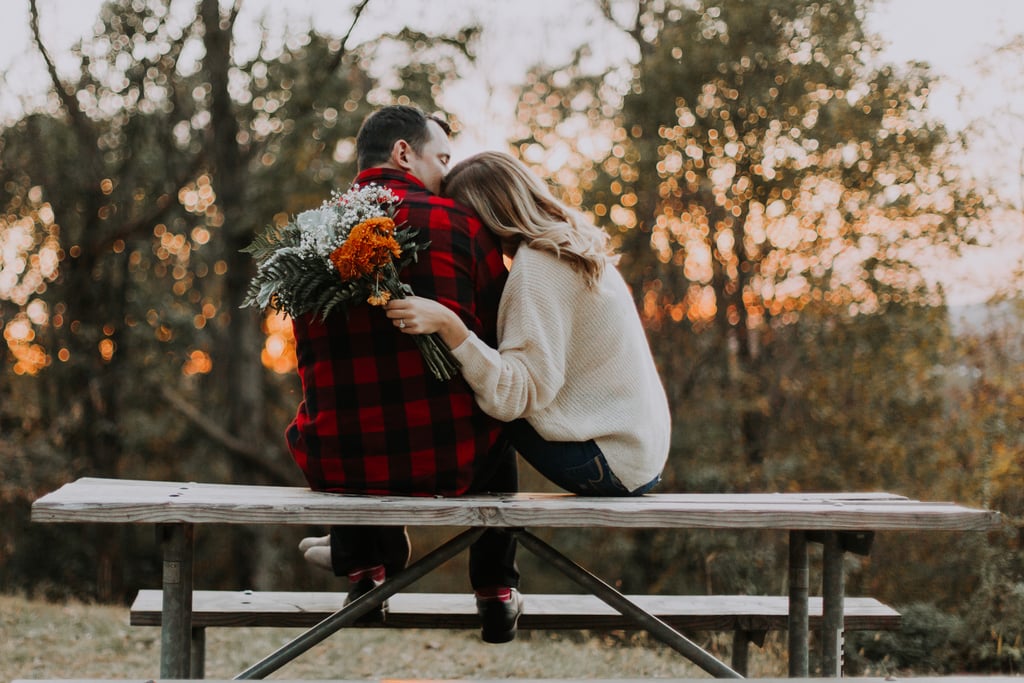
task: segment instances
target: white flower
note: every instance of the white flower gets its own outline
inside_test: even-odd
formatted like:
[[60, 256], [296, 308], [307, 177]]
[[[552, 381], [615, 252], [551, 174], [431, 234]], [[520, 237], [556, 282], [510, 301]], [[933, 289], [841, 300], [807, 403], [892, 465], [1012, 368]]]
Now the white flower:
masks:
[[399, 197], [388, 188], [374, 184], [361, 186], [355, 185], [344, 193], [335, 193], [318, 208], [305, 211], [296, 216], [294, 223], [299, 233], [299, 243], [297, 252], [307, 257], [319, 257], [329, 271], [335, 269], [329, 258], [330, 254], [343, 243], [354, 226], [370, 218], [390, 215], [399, 202]]
[[297, 216], [296, 221], [299, 227], [305, 232], [311, 232], [322, 229], [322, 226], [329, 222], [333, 218], [332, 213], [325, 207], [308, 210], [301, 213]]
[[335, 228], [338, 222], [336, 210], [325, 205], [317, 209], [308, 210], [301, 213], [296, 217], [295, 221], [300, 231], [300, 246], [303, 251], [311, 255], [320, 255], [329, 254], [336, 246], [335, 242], [341, 242]]

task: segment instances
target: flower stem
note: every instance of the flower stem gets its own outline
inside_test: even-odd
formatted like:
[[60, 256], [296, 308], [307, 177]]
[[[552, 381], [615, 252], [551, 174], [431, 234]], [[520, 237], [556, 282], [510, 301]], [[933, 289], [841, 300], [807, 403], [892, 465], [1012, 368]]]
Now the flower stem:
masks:
[[[452, 355], [450, 350], [437, 333], [422, 335], [414, 335], [414, 340], [421, 353], [428, 368], [439, 381], [447, 381], [456, 376], [459, 372], [461, 365]], [[409, 291], [398, 278], [398, 274], [392, 262], [382, 269], [384, 274], [383, 285], [391, 294], [393, 299], [404, 299]]]

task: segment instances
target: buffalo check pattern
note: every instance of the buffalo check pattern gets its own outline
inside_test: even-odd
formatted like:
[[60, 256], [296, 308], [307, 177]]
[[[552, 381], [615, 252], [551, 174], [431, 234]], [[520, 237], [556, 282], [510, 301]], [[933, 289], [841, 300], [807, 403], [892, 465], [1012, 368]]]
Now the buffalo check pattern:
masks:
[[[362, 304], [330, 314], [325, 321], [308, 314], [292, 321], [303, 397], [286, 435], [291, 453], [313, 490], [350, 493], [424, 495], [462, 495], [472, 482], [475, 461], [485, 456], [498, 442], [501, 425], [478, 409], [471, 390], [460, 375], [447, 382], [437, 381], [426, 367], [412, 337], [397, 330], [380, 308]], [[415, 177], [396, 170], [377, 168], [361, 172], [355, 182], [384, 184], [402, 198], [395, 219], [419, 230], [418, 239], [431, 244], [400, 276], [417, 295], [437, 299], [457, 312], [469, 328], [495, 347], [497, 310], [506, 275], [499, 240], [483, 227], [471, 210], [429, 192]]]

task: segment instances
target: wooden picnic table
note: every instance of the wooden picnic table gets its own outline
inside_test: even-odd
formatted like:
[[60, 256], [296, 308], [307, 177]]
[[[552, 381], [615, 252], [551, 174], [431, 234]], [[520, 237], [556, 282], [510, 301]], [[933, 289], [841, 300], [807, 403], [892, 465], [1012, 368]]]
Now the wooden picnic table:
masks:
[[313, 492], [305, 488], [84, 478], [67, 484], [33, 503], [32, 521], [47, 523], [78, 523], [157, 524], [162, 530], [163, 586], [161, 678], [189, 678], [194, 526], [212, 524], [453, 526], [468, 528], [397, 575], [241, 674], [240, 678], [263, 677], [369, 611], [469, 546], [487, 526], [514, 529], [522, 545], [716, 677], [739, 677], [736, 672], [532, 534], [527, 528], [622, 528], [777, 530], [789, 534], [789, 674], [805, 678], [808, 674], [808, 541], [823, 543], [822, 629], [825, 676], [840, 674], [844, 587], [842, 560], [845, 551], [863, 549], [875, 531], [987, 531], [998, 525], [998, 513], [949, 503], [923, 502], [888, 493], [650, 494], [636, 498], [593, 498], [564, 494], [526, 493], [448, 498], [345, 495]]

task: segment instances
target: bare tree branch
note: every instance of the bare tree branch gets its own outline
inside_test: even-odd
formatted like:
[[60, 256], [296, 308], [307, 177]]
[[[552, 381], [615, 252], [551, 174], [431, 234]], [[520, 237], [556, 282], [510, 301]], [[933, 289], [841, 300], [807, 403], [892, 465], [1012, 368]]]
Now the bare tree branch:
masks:
[[[316, 84], [308, 90], [314, 94], [320, 92], [323, 88], [323, 84], [337, 70], [348, 51], [347, 44], [361, 16], [371, 0], [361, 0], [353, 10], [353, 19], [338, 48], [322, 69], [318, 69], [316, 74], [312, 75], [311, 80]], [[266, 148], [273, 144], [275, 137], [271, 135], [260, 142], [254, 142], [246, 149], [240, 152], [242, 158], [246, 161], [260, 156]], [[311, 116], [315, 115], [312, 109], [312, 97], [307, 101], [297, 103], [296, 111], [305, 112], [304, 116]], [[261, 53], [257, 53], [257, 60]]]
[[30, 14], [30, 25], [34, 42], [44, 61], [53, 86], [76, 130], [80, 136], [91, 134], [91, 127], [72, 94], [68, 92], [61, 82], [54, 62], [43, 42], [39, 24], [39, 14], [36, 0], [30, 0], [29, 4]]
[[279, 450], [273, 449], [263, 450], [223, 429], [219, 424], [205, 415], [184, 397], [164, 384], [160, 389], [162, 395], [170, 405], [206, 434], [211, 439], [253, 468], [263, 473], [274, 481], [290, 482], [296, 479], [296, 473], [294, 469], [286, 465], [286, 457]]
[[229, 18], [228, 27], [229, 25], [229, 31], [233, 30], [234, 25], [241, 9], [242, 4], [242, 0], [236, 0], [231, 11]]
[[344, 52], [347, 48], [347, 43], [362, 13], [368, 5], [370, 0], [362, 0], [353, 11], [353, 19], [348, 30], [342, 39], [340, 51]]
[[340, 46], [324, 73], [329, 74], [333, 73], [338, 67], [347, 51], [347, 44], [350, 37], [363, 12], [369, 4], [370, 0], [361, 0], [358, 5], [354, 8], [352, 21], [346, 33], [342, 38]]

